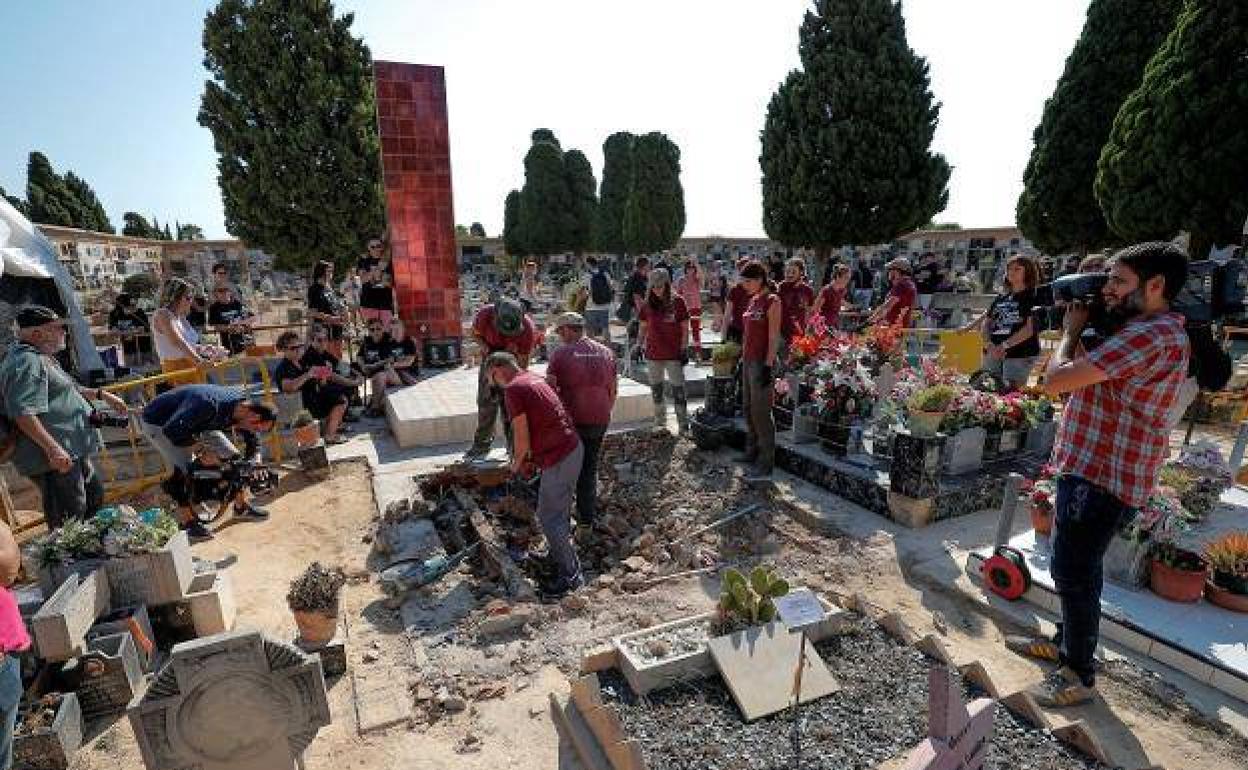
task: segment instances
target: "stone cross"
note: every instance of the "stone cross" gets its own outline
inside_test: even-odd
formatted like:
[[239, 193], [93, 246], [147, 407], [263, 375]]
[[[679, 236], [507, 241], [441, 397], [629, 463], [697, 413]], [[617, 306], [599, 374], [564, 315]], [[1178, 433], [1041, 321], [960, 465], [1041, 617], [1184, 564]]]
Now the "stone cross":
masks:
[[929, 738], [912, 750], [903, 766], [904, 770], [981, 770], [991, 737], [996, 702], [987, 698], [977, 699], [968, 707], [962, 697], [957, 678], [945, 666], [933, 666], [929, 671]]
[[301, 653], [296, 647], [268, 639], [257, 632], [230, 632], [176, 645], [170, 660], [152, 682], [145, 694], [130, 706], [129, 715], [147, 770], [292, 770], [320, 728], [331, 722], [323, 675], [318, 658]]

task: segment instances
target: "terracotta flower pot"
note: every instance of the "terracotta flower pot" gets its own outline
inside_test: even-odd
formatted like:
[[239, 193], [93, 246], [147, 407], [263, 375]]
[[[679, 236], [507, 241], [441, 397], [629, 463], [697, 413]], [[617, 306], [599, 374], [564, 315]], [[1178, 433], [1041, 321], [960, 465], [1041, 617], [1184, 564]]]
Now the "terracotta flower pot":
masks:
[[1234, 592], [1218, 586], [1210, 579], [1205, 585], [1205, 597], [1213, 604], [1232, 611], [1243, 613], [1248, 613], [1248, 595]]
[[1054, 512], [1050, 509], [1044, 507], [1033, 502], [1030, 506], [1030, 516], [1032, 525], [1036, 535], [1042, 535], [1047, 536], [1051, 534], [1054, 520]]
[[328, 644], [336, 634], [338, 619], [336, 611], [333, 615], [322, 612], [292, 611], [300, 637], [300, 639], [311, 646]]
[[1172, 567], [1157, 559], [1151, 562], [1150, 577], [1150, 586], [1154, 593], [1168, 600], [1180, 602], [1198, 602], [1203, 594], [1208, 570], [1183, 570]]

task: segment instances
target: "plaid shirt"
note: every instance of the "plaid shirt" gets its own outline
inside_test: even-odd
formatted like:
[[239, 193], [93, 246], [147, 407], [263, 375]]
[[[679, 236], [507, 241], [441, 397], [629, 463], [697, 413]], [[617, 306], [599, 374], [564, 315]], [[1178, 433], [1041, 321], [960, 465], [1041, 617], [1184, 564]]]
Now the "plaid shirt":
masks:
[[1107, 374], [1108, 380], [1073, 392], [1066, 403], [1058, 429], [1052, 461], [1058, 472], [1078, 476], [1102, 487], [1128, 505], [1141, 508], [1153, 490], [1158, 470], [1168, 453], [1169, 435], [1168, 414], [1187, 376], [1189, 344], [1181, 314], [1170, 312], [1128, 322], [1124, 328], [1086, 355], [1086, 360]]

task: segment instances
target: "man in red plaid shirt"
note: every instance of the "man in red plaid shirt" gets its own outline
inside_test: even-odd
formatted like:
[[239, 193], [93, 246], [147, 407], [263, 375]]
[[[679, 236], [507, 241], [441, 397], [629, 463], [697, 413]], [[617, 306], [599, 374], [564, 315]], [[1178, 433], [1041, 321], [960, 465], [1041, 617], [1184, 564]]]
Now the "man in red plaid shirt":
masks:
[[1066, 309], [1062, 342], [1049, 363], [1043, 388], [1051, 396], [1069, 393], [1058, 430], [1052, 461], [1058, 472], [1051, 568], [1063, 611], [1054, 641], [1009, 637], [1006, 644], [1015, 651], [1060, 663], [1061, 667], [1031, 692], [1044, 707], [1065, 707], [1087, 702], [1094, 696], [1093, 656], [1098, 642], [1103, 557], [1114, 535], [1146, 502], [1168, 450], [1170, 427], [1168, 415], [1179, 394], [1188, 372], [1189, 344], [1182, 316], [1169, 308], [1187, 278], [1187, 257], [1181, 249], [1167, 242], [1148, 242], [1125, 248], [1114, 256], [1101, 297], [1117, 330], [1094, 349], [1084, 352], [1079, 343], [1088, 315], [1088, 308], [1079, 302]]

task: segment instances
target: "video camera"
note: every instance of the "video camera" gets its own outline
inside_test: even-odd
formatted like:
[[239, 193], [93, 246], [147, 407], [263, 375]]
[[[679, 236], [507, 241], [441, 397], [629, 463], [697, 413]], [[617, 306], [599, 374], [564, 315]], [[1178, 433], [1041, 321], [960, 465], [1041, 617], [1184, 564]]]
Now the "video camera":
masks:
[[[1241, 283], [1242, 263], [1236, 260], [1220, 264], [1211, 260], [1202, 260], [1189, 263], [1187, 281], [1177, 297], [1171, 304], [1173, 309], [1183, 315], [1189, 324], [1209, 323], [1226, 315], [1244, 311], [1245, 290]], [[1036, 302], [1038, 306], [1051, 307], [1058, 303], [1081, 301], [1090, 305], [1094, 319], [1103, 314], [1104, 306], [1101, 291], [1108, 280], [1108, 273], [1078, 273], [1059, 277], [1050, 283], [1036, 287]]]
[[217, 484], [223, 482], [228, 486], [228, 498], [245, 488], [256, 496], [277, 488], [278, 478], [276, 473], [263, 464], [258, 464], [242, 458], [236, 458], [223, 462], [220, 466], [197, 467], [191, 471], [192, 486], [197, 482], [205, 482], [209, 484]]
[[107, 427], [118, 428], [126, 428], [130, 423], [130, 419], [128, 415], [120, 415], [93, 409], [88, 416], [88, 422], [91, 427], [99, 429]]

